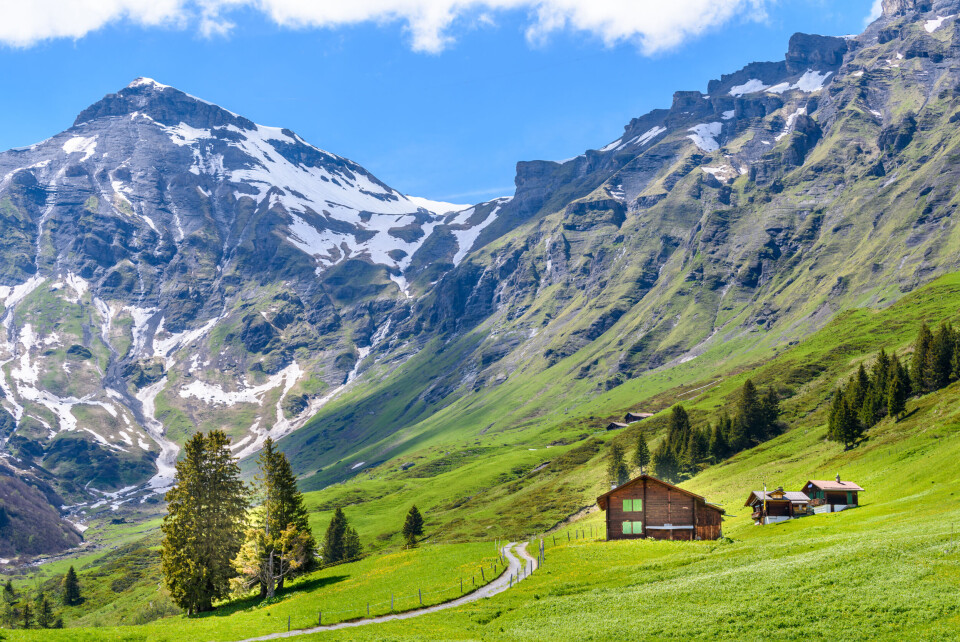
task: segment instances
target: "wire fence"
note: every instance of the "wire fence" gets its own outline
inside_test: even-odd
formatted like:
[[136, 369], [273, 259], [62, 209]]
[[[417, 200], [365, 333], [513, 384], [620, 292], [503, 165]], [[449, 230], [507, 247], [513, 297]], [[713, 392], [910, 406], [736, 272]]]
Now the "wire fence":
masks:
[[[341, 623], [402, 613], [437, 605], [465, 596], [489, 584], [499, 577], [508, 569], [509, 565], [503, 555], [503, 547], [498, 541], [496, 558], [492, 562], [484, 561], [477, 565], [477, 571], [468, 576], [460, 576], [457, 580], [442, 587], [429, 590], [418, 588], [414, 591], [408, 587], [404, 587], [403, 592], [383, 592], [384, 598], [378, 601], [354, 602], [342, 608], [334, 609], [317, 609], [315, 616], [308, 616], [304, 614], [288, 615], [285, 623], [287, 631]], [[329, 568], [340, 564], [334, 564], [323, 567]], [[513, 578], [508, 580], [512, 587]]]

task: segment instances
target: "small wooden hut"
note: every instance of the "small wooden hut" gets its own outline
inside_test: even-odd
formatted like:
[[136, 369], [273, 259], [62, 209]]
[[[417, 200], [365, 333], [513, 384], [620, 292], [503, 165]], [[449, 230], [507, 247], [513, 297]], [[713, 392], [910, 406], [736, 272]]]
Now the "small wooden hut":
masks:
[[703, 497], [648, 475], [641, 475], [596, 498], [598, 505], [606, 514], [606, 526], [607, 540], [651, 538], [673, 540], [696, 540], [719, 539], [722, 535], [722, 516], [725, 512], [720, 507], [707, 503]]
[[756, 524], [771, 524], [807, 515], [810, 498], [802, 492], [789, 492], [780, 487], [771, 492], [757, 491], [752, 491], [744, 505], [753, 509], [752, 518]]
[[637, 422], [654, 416], [653, 413], [647, 413], [643, 412], [639, 413], [629, 412], [624, 416], [624, 423], [628, 424]]
[[809, 480], [802, 489], [810, 498], [815, 513], [832, 512], [839, 512], [848, 508], [858, 507], [859, 503], [859, 495], [864, 489], [855, 483], [841, 480], [839, 473], [834, 480], [827, 481], [819, 480]]
[[607, 431], [619, 430], [627, 427], [627, 423], [615, 422], [610, 422], [606, 427]]

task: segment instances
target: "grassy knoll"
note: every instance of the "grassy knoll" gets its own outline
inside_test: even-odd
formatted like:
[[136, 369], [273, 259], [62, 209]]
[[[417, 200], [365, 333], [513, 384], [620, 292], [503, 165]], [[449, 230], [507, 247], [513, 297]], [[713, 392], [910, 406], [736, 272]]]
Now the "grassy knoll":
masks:
[[[288, 616], [294, 629], [316, 625], [318, 611], [322, 611], [325, 624], [366, 617], [368, 601], [371, 615], [390, 614], [390, 597], [394, 593], [394, 613], [419, 607], [418, 589], [422, 591], [423, 605], [431, 605], [460, 596], [460, 579], [464, 580], [464, 593], [483, 584], [479, 568], [483, 567], [487, 583], [504, 569], [500, 564], [491, 572], [497, 557], [495, 545], [489, 541], [446, 545], [425, 545], [413, 550], [404, 550], [366, 558], [358, 562], [336, 566], [299, 578], [274, 600], [265, 603], [252, 598], [236, 600], [222, 605], [213, 613], [191, 618], [183, 616], [169, 617], [141, 626], [70, 628], [60, 631], [9, 631], [9, 639], [103, 640], [234, 640], [286, 630]], [[152, 597], [141, 593], [142, 609], [155, 608], [146, 602], [162, 598], [154, 583]]]

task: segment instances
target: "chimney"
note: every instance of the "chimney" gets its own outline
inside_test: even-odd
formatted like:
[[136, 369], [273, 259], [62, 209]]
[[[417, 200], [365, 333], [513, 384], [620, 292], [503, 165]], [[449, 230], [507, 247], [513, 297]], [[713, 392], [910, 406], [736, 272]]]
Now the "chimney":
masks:
[[841, 481], [840, 475], [839, 472], [836, 476], [836, 479], [837, 483], [840, 483]]
[[613, 490], [617, 488], [617, 483], [615, 482], [611, 482], [611, 490]]

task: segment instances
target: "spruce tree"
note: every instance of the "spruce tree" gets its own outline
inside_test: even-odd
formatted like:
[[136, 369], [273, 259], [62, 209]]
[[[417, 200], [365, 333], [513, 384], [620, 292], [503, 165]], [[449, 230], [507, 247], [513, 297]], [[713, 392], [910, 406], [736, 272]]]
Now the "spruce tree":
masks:
[[350, 561], [359, 558], [362, 552], [362, 548], [359, 536], [356, 530], [352, 527], [348, 525], [344, 534], [344, 561]]
[[22, 628], [29, 629], [33, 627], [34, 619], [34, 614], [29, 602], [25, 601], [20, 612], [20, 624]]
[[82, 600], [80, 589], [79, 580], [77, 575], [73, 566], [70, 566], [62, 581], [62, 587], [63, 603], [68, 606], [74, 606], [80, 604]]
[[344, 540], [347, 527], [347, 520], [341, 508], [337, 507], [334, 512], [333, 516], [325, 534], [323, 545], [322, 559], [324, 564], [331, 564], [340, 562], [344, 560]]
[[738, 399], [734, 421], [738, 433], [742, 435], [745, 441], [744, 448], [751, 443], [760, 443], [765, 437], [766, 430], [763, 419], [763, 411], [757, 390], [752, 380], [748, 379], [743, 385]]
[[891, 361], [885, 350], [881, 348], [874, 364], [871, 369], [871, 385], [881, 398], [885, 395], [889, 381], [888, 376], [890, 371]]
[[948, 324], [942, 323], [931, 339], [929, 349], [926, 356], [925, 377], [926, 375], [925, 387], [929, 392], [941, 389], [949, 383], [952, 372], [953, 351], [955, 342], [954, 332]]
[[780, 413], [779, 396], [774, 387], [768, 388], [761, 401], [761, 413], [763, 424], [763, 435], [768, 438], [774, 436], [779, 432], [778, 427], [779, 417]]
[[680, 464], [674, 451], [665, 444], [661, 444], [656, 450], [652, 457], [652, 465], [655, 476], [665, 481], [672, 483], [679, 481], [680, 468]]
[[684, 450], [688, 441], [691, 428], [689, 417], [683, 406], [678, 404], [672, 408], [667, 437], [666, 442], [667, 446], [674, 452], [678, 459], [684, 454]]
[[[272, 539], [282, 537], [291, 525], [304, 536], [297, 540], [302, 540], [307, 546], [305, 553], [306, 564], [298, 565], [297, 570], [280, 568], [270, 570], [266, 575], [278, 577], [276, 590], [282, 590], [286, 579], [294, 577], [310, 570], [316, 548], [316, 544], [309, 526], [308, 513], [289, 462], [285, 454], [277, 450], [272, 439], [267, 438], [258, 458], [259, 472], [257, 479], [257, 490], [264, 507], [262, 526], [267, 536], [265, 555], [265, 563], [270, 566], [275, 566], [278, 546]], [[274, 586], [267, 584], [265, 597], [273, 595]]]
[[685, 458], [683, 461], [683, 467], [688, 474], [695, 475], [700, 469], [700, 465], [706, 460], [708, 453], [708, 442], [706, 438], [705, 433], [696, 429], [691, 430], [685, 450]]
[[650, 451], [643, 431], [641, 430], [638, 435], [636, 447], [633, 460], [634, 466], [639, 469], [640, 474], [644, 474], [645, 471], [650, 462]]
[[626, 463], [624, 448], [615, 442], [611, 447], [610, 454], [610, 462], [608, 466], [608, 476], [610, 483], [619, 486], [629, 481], [629, 470]]
[[844, 396], [842, 391], [838, 389], [834, 394], [828, 421], [828, 427], [827, 436], [830, 441], [842, 441], [842, 433], [845, 428], [842, 424], [845, 419], [843, 412], [844, 402]]
[[906, 401], [909, 395], [909, 386], [903, 379], [901, 375], [900, 369], [896, 369], [889, 381], [886, 398], [886, 402], [889, 415], [899, 421], [906, 408]]
[[51, 605], [45, 594], [40, 593], [37, 599], [36, 608], [36, 622], [38, 627], [46, 629], [52, 627], [54, 623], [54, 616]]
[[727, 438], [721, 422], [713, 427], [710, 445], [710, 455], [715, 464], [725, 459], [729, 453], [729, 446], [727, 442]]
[[406, 540], [408, 548], [416, 546], [418, 537], [422, 536], [423, 532], [423, 518], [416, 506], [414, 504], [408, 513], [402, 528], [402, 533]]
[[190, 614], [212, 610], [213, 602], [226, 596], [230, 587], [230, 580], [235, 574], [233, 563], [242, 545], [248, 504], [246, 490], [239, 476], [239, 468], [229, 449], [230, 440], [223, 431], [215, 430], [206, 435], [199, 433], [185, 443], [183, 458], [177, 462], [174, 487], [167, 493], [168, 511], [162, 526], [161, 568], [172, 599]]
[[933, 337], [929, 327], [923, 322], [914, 344], [914, 351], [912, 359], [912, 364], [910, 376], [913, 385], [913, 389], [916, 394], [922, 394], [928, 391], [924, 384], [929, 381], [929, 375], [927, 371], [929, 359], [928, 355]]
[[11, 603], [16, 600], [16, 592], [12, 583], [12, 580], [8, 579], [3, 588], [3, 598], [5, 602]]
[[855, 413], [859, 413], [870, 387], [870, 382], [863, 364], [861, 363], [855, 376], [849, 383], [845, 396], [851, 408]]

